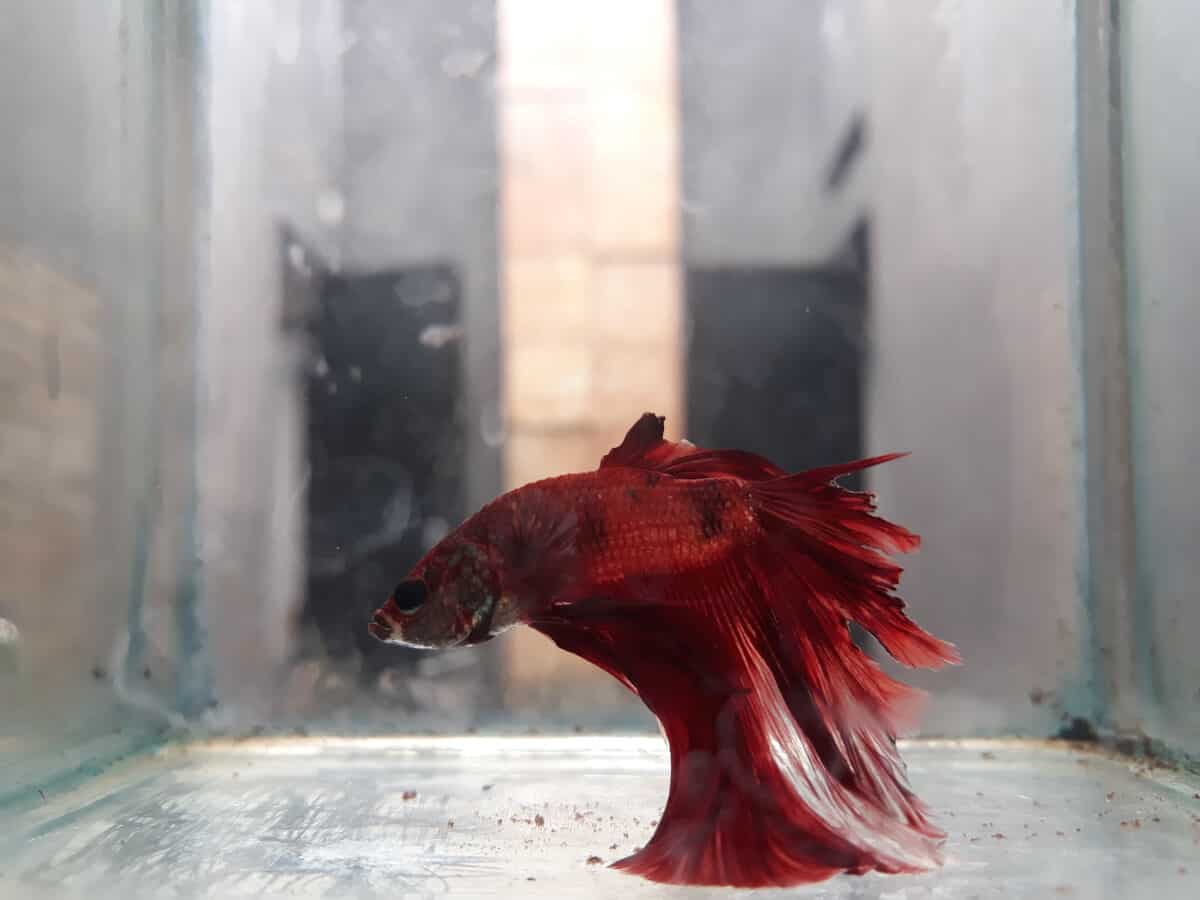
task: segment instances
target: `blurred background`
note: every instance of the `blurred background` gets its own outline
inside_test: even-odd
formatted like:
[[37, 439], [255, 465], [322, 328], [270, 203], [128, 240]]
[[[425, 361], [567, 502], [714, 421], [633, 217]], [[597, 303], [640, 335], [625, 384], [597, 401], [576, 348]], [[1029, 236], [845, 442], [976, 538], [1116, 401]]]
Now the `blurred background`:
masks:
[[669, 436], [764, 453], [791, 469], [898, 449], [914, 455], [869, 475], [885, 513], [924, 535], [902, 587], [918, 621], [961, 647], [966, 666], [917, 680], [934, 694], [923, 727], [931, 735], [1110, 736], [1200, 754], [1200, 605], [1197, 362], [1200, 120], [1192, 115], [1200, 18], [1189, 0], [1148, 3], [936, 0], [605, 0], [285, 0], [185, 2], [42, 0], [9, 4], [0, 20], [0, 763], [0, 798], [173, 729], [299, 728], [342, 732], [654, 730], [653, 720], [611, 680], [522, 630], [475, 649], [432, 655], [376, 644], [364, 631], [369, 614], [424, 551], [493, 495], [538, 477], [593, 467], [642, 411], [665, 414]]

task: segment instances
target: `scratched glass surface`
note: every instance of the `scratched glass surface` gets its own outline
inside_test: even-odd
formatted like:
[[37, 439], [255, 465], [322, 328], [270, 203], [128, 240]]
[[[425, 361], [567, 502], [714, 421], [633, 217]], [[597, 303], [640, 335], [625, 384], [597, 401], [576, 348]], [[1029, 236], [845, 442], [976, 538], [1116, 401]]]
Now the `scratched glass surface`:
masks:
[[[380, 642], [367, 626], [420, 558], [496, 495], [547, 476], [593, 470], [645, 411], [664, 416], [666, 439], [759, 453], [790, 472], [899, 451], [911, 455], [843, 480], [878, 494], [880, 514], [922, 535], [898, 589], [917, 623], [958, 648], [964, 664], [932, 672], [900, 669], [864, 631], [854, 640], [929, 699], [901, 750], [914, 788], [947, 836], [942, 867], [922, 874], [846, 876], [764, 894], [815, 897], [1194, 897], [1200, 894], [1200, 672], [1197, 570], [1197, 272], [1200, 124], [1187, 114], [1200, 83], [1192, 54], [1200, 29], [1191, 1], [759, 0], [260, 0], [16, 0], [0, 21], [0, 871], [0, 897], [729, 896], [723, 889], [660, 886], [608, 867], [650, 843], [667, 800], [670, 757], [654, 715], [615, 679], [526, 626], [454, 649], [421, 650]], [[763, 757], [807, 785], [820, 767], [774, 722]]]

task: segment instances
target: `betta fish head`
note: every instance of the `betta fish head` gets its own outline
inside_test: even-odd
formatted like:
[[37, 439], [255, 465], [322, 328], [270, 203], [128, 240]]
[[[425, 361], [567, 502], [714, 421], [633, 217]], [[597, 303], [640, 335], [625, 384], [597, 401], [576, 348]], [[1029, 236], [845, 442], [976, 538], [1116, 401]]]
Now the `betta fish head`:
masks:
[[443, 648], [480, 642], [492, 636], [504, 627], [503, 614], [497, 614], [506, 605], [502, 602], [499, 567], [494, 559], [494, 553], [488, 546], [452, 537], [437, 547], [397, 586], [384, 604], [376, 611], [368, 629], [373, 636], [384, 642], [422, 648]]

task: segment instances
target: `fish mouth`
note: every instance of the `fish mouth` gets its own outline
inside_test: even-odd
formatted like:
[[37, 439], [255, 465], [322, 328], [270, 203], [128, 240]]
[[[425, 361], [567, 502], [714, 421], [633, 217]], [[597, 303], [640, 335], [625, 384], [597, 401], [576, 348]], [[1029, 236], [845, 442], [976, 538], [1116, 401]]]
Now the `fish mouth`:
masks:
[[372, 636], [381, 641], [387, 642], [391, 640], [393, 632], [392, 625], [383, 617], [382, 613], [377, 611], [372, 621], [368, 623], [367, 630]]
[[367, 626], [368, 632], [378, 640], [386, 642], [397, 642], [396, 634], [398, 629], [394, 615], [390, 613], [388, 609], [389, 605], [395, 605], [390, 598], [386, 603], [375, 612], [371, 622]]
[[421, 628], [414, 629], [414, 614], [401, 609], [390, 597], [374, 614], [367, 626], [368, 633], [381, 642], [419, 649], [445, 649], [463, 644], [468, 636], [467, 633], [443, 639], [430, 640], [421, 636]]

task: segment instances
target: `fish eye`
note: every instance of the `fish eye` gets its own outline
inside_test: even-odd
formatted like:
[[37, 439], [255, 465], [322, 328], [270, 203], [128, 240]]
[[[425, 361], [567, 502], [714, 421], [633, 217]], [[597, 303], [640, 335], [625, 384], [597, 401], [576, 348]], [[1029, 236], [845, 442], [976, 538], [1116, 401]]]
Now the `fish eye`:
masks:
[[405, 579], [398, 584], [392, 593], [392, 600], [401, 612], [410, 613], [415, 611], [423, 605], [427, 597], [427, 590], [424, 582], [418, 579]]

